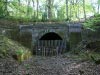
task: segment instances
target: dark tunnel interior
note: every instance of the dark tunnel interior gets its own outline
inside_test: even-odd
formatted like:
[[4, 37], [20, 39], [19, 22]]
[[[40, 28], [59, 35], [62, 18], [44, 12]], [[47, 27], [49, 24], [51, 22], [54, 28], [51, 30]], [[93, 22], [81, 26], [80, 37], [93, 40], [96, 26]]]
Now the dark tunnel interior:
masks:
[[51, 33], [48, 33], [42, 36], [39, 40], [62, 40], [62, 38], [57, 34], [53, 32], [49, 32]]

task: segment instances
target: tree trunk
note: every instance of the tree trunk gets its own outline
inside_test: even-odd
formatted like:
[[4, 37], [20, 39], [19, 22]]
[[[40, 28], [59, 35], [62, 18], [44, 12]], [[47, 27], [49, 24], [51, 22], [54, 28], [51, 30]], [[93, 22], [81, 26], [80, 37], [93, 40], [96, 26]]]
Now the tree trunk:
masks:
[[37, 0], [37, 19], [38, 21], [38, 17], [39, 7], [39, 0]]
[[9, 0], [5, 0], [5, 8], [4, 13], [5, 11], [5, 16], [8, 16], [9, 12], [8, 14], [8, 7], [7, 9], [8, 1]]
[[27, 17], [29, 17], [29, 10], [30, 0], [28, 0], [27, 3]]
[[100, 8], [98, 3], [98, 15], [99, 13], [99, 8]]
[[36, 18], [35, 7], [35, 5], [34, 0], [32, 0], [33, 6], [34, 13], [33, 11], [34, 18]]
[[79, 7], [80, 3], [79, 5], [80, 1], [77, 0], [77, 18], [80, 22], [80, 16], [79, 18], [80, 14], [79, 16], [80, 12], [80, 5]]
[[48, 6], [48, 16], [49, 22], [52, 18], [52, 2], [53, 1], [49, 0], [48, 1], [47, 5], [48, 4], [47, 8]]
[[86, 20], [86, 16], [85, 5], [85, 0], [83, 0], [83, 5], [84, 17], [85, 21]]
[[72, 9], [71, 0], [70, 2], [70, 20], [71, 22], [72, 13]]
[[68, 21], [69, 17], [68, 14], [69, 16], [68, 11], [69, 11], [68, 6], [68, 0], [66, 0], [66, 13], [67, 19]]
[[[17, 9], [19, 9], [18, 12], [18, 17], [19, 15], [21, 19], [20, 11], [20, 7]], [[21, 5], [20, 0], [18, 0], [18, 5], [20, 6]]]

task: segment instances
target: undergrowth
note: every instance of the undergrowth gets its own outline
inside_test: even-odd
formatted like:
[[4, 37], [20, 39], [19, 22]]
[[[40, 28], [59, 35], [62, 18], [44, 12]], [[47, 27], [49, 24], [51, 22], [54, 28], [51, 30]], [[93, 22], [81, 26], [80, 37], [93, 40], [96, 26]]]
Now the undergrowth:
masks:
[[71, 58], [76, 59], [89, 61], [94, 62], [94, 61], [91, 57], [91, 56], [95, 58], [93, 59], [100, 60], [100, 53], [92, 51], [87, 50], [81, 51], [77, 50], [73, 50], [69, 53], [73, 55], [72, 57], [71, 55]]
[[[26, 48], [17, 42], [7, 38], [7, 37], [4, 36], [2, 40], [2, 42], [0, 46], [1, 46], [0, 49], [0, 57], [3, 58], [8, 56], [12, 57], [19, 62], [21, 62], [25, 60], [26, 60], [32, 56], [31, 51], [27, 48]], [[0, 41], [1, 41], [1, 40], [0, 39]]]

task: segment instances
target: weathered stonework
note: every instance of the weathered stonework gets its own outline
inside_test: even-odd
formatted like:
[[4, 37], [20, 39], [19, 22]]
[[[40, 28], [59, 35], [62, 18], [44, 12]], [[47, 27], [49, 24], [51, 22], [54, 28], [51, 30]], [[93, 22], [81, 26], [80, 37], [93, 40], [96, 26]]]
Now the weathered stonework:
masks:
[[[69, 35], [71, 32], [70, 31], [70, 27], [68, 23], [68, 26], [67, 23], [59, 24], [52, 23], [48, 24], [47, 24], [43, 23], [45, 24], [41, 24], [27, 25], [20, 25], [19, 29], [20, 27], [20, 35], [25, 35], [27, 32], [27, 34], [31, 34], [32, 35], [31, 39], [32, 37], [32, 42], [31, 47], [33, 51], [34, 46], [36, 46], [37, 41], [46, 34], [50, 33], [54, 33], [58, 35], [62, 38], [62, 42], [60, 43], [64, 42], [64, 46], [67, 46], [65, 47], [66, 51], [69, 47], [68, 47], [70, 43], [70, 42], [69, 38], [70, 39]], [[71, 23], [70, 25], [72, 25], [71, 27], [73, 32], [75, 29], [76, 27], [77, 29], [77, 26], [75, 27], [74, 25], [74, 28], [72, 28], [73, 26]], [[78, 28], [80, 31], [74, 31], [80, 33], [81, 32], [81, 27], [79, 27]]]

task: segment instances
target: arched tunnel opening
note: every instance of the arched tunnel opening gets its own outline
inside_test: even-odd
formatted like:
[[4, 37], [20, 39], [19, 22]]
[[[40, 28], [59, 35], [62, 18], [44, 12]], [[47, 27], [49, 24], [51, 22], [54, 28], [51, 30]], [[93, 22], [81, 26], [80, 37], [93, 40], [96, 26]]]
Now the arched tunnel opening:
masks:
[[67, 47], [67, 43], [66, 39], [64, 39], [57, 34], [58, 33], [51, 32], [49, 33], [47, 33], [42, 36], [38, 41], [37, 39], [36, 48], [35, 54], [37, 55], [48, 56], [49, 56], [61, 54], [66, 52]]
[[51, 33], [48, 33], [42, 36], [39, 40], [62, 40], [62, 38], [57, 34], [53, 32], [49, 32]]

